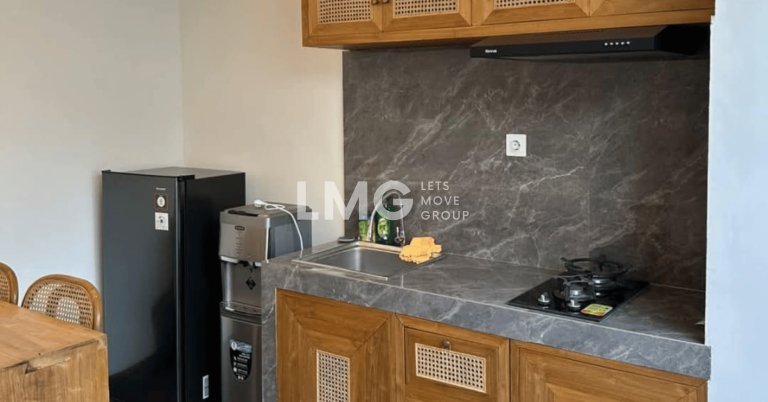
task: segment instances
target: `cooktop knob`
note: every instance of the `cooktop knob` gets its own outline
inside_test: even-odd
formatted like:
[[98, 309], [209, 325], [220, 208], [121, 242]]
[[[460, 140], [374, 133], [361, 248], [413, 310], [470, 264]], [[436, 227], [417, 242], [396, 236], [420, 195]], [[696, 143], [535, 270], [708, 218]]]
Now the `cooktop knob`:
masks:
[[548, 292], [544, 292], [539, 296], [538, 301], [538, 303], [541, 305], [549, 305], [551, 302], [550, 296], [549, 296]]
[[581, 303], [576, 300], [572, 299], [567, 303], [567, 307], [571, 310], [577, 311], [581, 309]]

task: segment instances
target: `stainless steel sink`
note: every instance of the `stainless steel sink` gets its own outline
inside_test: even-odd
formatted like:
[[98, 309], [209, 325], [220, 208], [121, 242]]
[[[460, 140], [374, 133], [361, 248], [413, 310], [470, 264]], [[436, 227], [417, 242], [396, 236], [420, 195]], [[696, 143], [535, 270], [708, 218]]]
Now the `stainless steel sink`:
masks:
[[382, 279], [387, 279], [400, 275], [427, 264], [440, 260], [444, 256], [438, 256], [424, 263], [418, 264], [403, 261], [398, 257], [402, 248], [365, 242], [353, 242], [355, 243], [344, 244], [327, 250], [294, 260], [297, 263], [326, 268], [334, 268], [352, 271]]

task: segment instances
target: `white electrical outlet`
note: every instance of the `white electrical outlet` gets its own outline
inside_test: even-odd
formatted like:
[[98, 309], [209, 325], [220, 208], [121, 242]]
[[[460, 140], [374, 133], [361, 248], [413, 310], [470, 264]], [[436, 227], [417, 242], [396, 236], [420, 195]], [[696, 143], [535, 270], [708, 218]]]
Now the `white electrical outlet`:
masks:
[[507, 134], [506, 139], [506, 156], [527, 157], [527, 135], [523, 134]]

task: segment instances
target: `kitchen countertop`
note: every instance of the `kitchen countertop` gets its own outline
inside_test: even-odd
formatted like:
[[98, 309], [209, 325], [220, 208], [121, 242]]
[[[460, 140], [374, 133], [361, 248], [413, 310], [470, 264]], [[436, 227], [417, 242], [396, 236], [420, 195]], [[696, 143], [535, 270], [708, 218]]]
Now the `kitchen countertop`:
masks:
[[[704, 316], [705, 296], [703, 292], [652, 285], [634, 300], [619, 309], [601, 323], [596, 323], [509, 306], [506, 302], [561, 272], [453, 255], [386, 281], [344, 270], [311, 267], [294, 263], [297, 253], [271, 260], [262, 270], [264, 402], [275, 402], [275, 319], [274, 314], [275, 288], [284, 289], [429, 320], [521, 341], [534, 343], [655, 369], [707, 379], [710, 375], [711, 351], [704, 343], [704, 327], [694, 325]], [[304, 256], [336, 246], [334, 242], [305, 251]]]

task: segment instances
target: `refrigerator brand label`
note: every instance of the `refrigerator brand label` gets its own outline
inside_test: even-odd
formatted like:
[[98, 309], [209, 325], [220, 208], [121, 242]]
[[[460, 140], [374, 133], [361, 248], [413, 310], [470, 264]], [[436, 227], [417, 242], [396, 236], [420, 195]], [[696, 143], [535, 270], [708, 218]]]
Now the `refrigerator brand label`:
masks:
[[155, 230], [162, 231], [169, 231], [169, 218], [168, 213], [162, 213], [156, 212], [155, 215]]
[[168, 210], [168, 199], [166, 194], [155, 194], [154, 199], [154, 203], [155, 211], [160, 212], [167, 212]]

